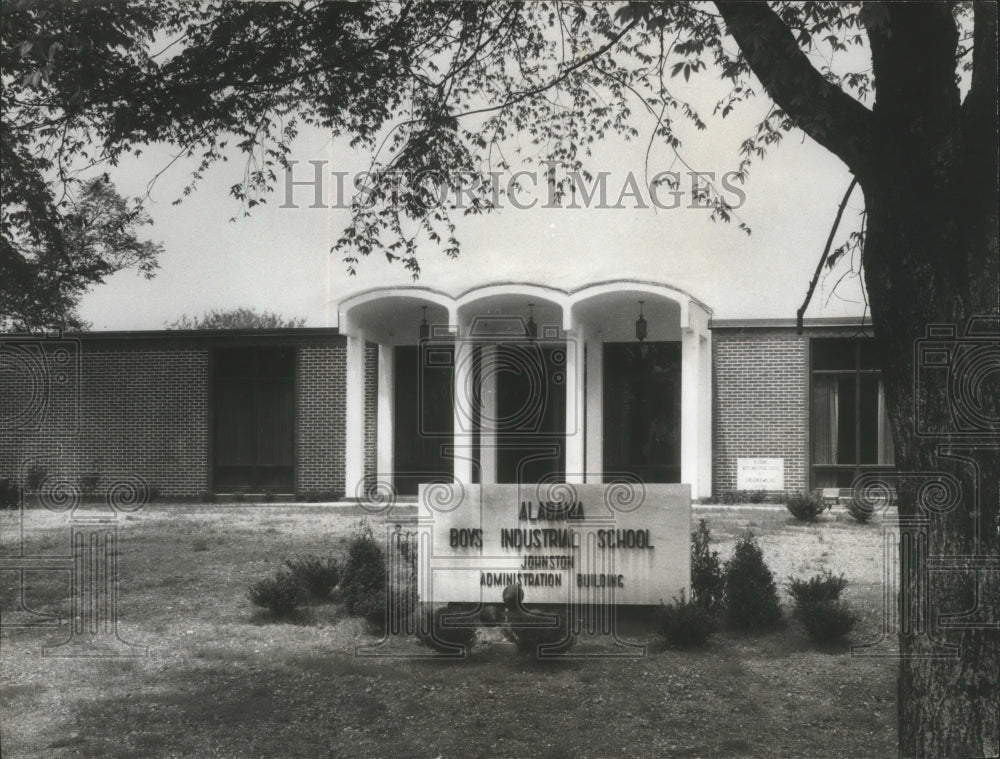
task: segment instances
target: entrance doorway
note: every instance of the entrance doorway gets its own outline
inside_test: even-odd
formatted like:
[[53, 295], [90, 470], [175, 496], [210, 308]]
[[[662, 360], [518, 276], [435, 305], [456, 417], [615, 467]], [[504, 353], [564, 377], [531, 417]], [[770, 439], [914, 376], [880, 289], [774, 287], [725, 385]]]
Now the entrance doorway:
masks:
[[560, 345], [529, 343], [525, 344], [501, 343], [496, 346], [495, 356], [496, 390], [496, 455], [498, 483], [534, 483], [555, 478], [563, 479], [565, 468], [565, 418], [566, 402], [565, 377], [566, 349]]
[[650, 483], [680, 483], [681, 412], [681, 342], [605, 343], [603, 347], [603, 465], [607, 478], [623, 472]]
[[431, 482], [453, 482], [454, 459], [445, 456], [445, 446], [450, 446], [453, 440], [454, 416], [452, 401], [453, 391], [453, 346], [397, 346], [394, 351], [394, 398], [393, 485], [398, 495], [417, 495], [419, 484]]

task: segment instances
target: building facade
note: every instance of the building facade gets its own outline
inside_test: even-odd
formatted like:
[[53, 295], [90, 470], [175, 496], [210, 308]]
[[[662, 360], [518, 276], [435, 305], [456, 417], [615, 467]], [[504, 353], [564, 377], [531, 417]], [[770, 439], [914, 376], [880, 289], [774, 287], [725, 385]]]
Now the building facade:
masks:
[[0, 337], [0, 475], [31, 489], [47, 488], [53, 498], [129, 480], [163, 499], [192, 500], [243, 494], [330, 500], [412, 497], [421, 482], [509, 483], [531, 481], [689, 483], [694, 498], [713, 499], [735, 490], [803, 491], [818, 487], [848, 487], [859, 472], [892, 466], [892, 449], [876, 362], [877, 346], [860, 321], [807, 320], [801, 335], [789, 321], [713, 320], [710, 306], [663, 283], [621, 279], [569, 290], [543, 284], [497, 283], [455, 295], [417, 286], [384, 288], [359, 293], [339, 303], [337, 329], [118, 332]]

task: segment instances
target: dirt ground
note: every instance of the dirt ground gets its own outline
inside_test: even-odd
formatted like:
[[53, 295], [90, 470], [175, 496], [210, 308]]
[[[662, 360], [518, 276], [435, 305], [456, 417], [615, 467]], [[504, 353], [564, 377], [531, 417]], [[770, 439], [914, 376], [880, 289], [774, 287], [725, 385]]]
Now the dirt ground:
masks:
[[[10, 560], [23, 550], [34, 570], [0, 570], [0, 703], [4, 758], [123, 757], [600, 757], [883, 757], [895, 754], [895, 660], [855, 655], [848, 645], [817, 649], [796, 624], [760, 637], [721, 632], [701, 651], [667, 649], [643, 620], [623, 615], [615, 635], [583, 635], [570, 658], [540, 662], [519, 655], [497, 630], [483, 629], [469, 656], [456, 660], [433, 659], [412, 637], [382, 640], [332, 602], [316, 605], [304, 624], [273, 623], [248, 603], [247, 584], [273, 572], [287, 556], [341, 554], [361, 511], [315, 505], [152, 505], [118, 522], [118, 635], [122, 642], [111, 657], [65, 656], [74, 618], [67, 556], [71, 531], [64, 517], [39, 510], [0, 513], [2, 559]], [[826, 568], [850, 580], [844, 595], [862, 618], [851, 640], [857, 644], [877, 640], [882, 622], [882, 548], [878, 523], [859, 525], [841, 512], [810, 525], [796, 524], [783, 509], [694, 507], [693, 522], [706, 518], [723, 559], [746, 528], [754, 532], [779, 583]]]

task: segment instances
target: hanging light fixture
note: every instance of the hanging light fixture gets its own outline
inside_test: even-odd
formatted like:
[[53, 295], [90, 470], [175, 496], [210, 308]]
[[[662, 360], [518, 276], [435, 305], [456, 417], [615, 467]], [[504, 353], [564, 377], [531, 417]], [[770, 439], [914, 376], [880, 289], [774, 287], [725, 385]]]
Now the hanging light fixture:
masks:
[[429, 339], [430, 333], [430, 328], [426, 318], [426, 313], [427, 307], [422, 305], [423, 317], [419, 329], [419, 333], [420, 341], [425, 341]]
[[640, 299], [638, 302], [640, 306], [640, 313], [638, 318], [635, 323], [635, 331], [636, 337], [641, 344], [647, 336], [647, 322], [643, 314], [643, 307], [644, 301]]
[[533, 318], [533, 303], [529, 303], [529, 319], [526, 325], [526, 334], [529, 340], [534, 340], [537, 335], [537, 325]]

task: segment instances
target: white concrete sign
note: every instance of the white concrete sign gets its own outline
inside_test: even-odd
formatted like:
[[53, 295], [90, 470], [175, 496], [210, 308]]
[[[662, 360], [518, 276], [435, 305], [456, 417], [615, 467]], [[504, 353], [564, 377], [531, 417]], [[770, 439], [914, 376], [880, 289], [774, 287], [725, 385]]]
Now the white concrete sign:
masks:
[[760, 490], [777, 491], [784, 490], [784, 458], [737, 458], [737, 490]]
[[523, 485], [485, 485], [433, 484], [420, 486], [418, 520], [420, 597], [425, 601], [500, 603], [503, 590], [510, 584], [521, 583], [527, 603], [617, 604], [657, 605], [690, 590], [690, 485], [648, 485], [629, 483], [593, 484], [544, 483]]

